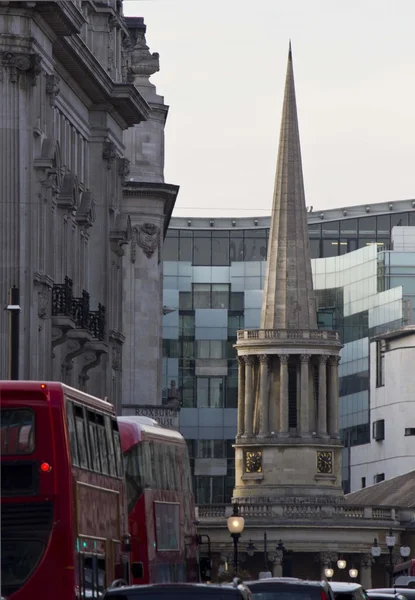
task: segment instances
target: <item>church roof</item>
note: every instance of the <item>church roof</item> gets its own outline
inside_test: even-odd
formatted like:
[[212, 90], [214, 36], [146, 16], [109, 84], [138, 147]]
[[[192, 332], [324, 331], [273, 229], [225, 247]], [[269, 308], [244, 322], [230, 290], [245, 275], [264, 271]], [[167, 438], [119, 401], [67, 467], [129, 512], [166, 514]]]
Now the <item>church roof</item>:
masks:
[[415, 508], [415, 469], [403, 475], [398, 476], [348, 494], [345, 497], [347, 503], [352, 504], [376, 506], [392, 506], [404, 508]]
[[288, 59], [279, 146], [269, 240], [267, 268], [264, 290], [260, 329], [317, 329], [315, 301], [313, 287], [302, 165], [291, 47], [290, 43]]

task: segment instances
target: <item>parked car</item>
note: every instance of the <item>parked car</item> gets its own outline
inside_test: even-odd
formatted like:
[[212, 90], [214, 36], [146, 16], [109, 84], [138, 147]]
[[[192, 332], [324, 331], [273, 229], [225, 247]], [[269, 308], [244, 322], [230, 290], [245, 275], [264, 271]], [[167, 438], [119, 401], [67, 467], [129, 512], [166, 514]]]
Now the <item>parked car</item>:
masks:
[[399, 594], [406, 597], [407, 600], [415, 600], [415, 589], [411, 588], [393, 587], [391, 588], [378, 588], [374, 589], [366, 590], [368, 595], [372, 593], [383, 593], [390, 594], [394, 595]]
[[352, 583], [331, 581], [329, 584], [334, 594], [335, 600], [367, 600], [367, 596], [363, 588], [360, 584], [356, 583]]
[[327, 582], [321, 581], [308, 581], [292, 578], [270, 578], [246, 582], [246, 586], [251, 590], [253, 600], [334, 600], [334, 595]]
[[249, 590], [241, 581], [236, 579], [232, 584], [215, 584], [175, 583], [140, 585], [115, 587], [106, 591], [102, 600], [207, 600], [252, 600], [252, 596]]
[[368, 591], [366, 592], [369, 599], [370, 600], [407, 600], [407, 598], [403, 595], [399, 593], [394, 593], [396, 594], [390, 593], [379, 592], [376, 590], [374, 591]]

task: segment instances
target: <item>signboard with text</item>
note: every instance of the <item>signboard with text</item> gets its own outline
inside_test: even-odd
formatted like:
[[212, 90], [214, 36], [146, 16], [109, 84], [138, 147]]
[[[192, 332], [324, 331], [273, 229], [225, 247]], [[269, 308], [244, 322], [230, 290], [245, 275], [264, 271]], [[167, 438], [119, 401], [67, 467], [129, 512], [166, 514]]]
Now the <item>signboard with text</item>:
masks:
[[138, 416], [142, 416], [147, 417], [153, 419], [158, 422], [161, 426], [175, 430], [179, 430], [179, 410], [177, 409], [164, 406], [158, 406], [145, 405], [141, 406], [135, 406], [135, 414]]

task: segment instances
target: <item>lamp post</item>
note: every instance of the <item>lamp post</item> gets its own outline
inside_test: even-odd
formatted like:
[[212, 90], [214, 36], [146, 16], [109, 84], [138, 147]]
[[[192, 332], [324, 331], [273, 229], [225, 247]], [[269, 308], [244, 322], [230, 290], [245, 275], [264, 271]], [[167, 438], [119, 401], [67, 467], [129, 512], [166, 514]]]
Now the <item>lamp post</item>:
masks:
[[374, 543], [371, 549], [371, 552], [372, 556], [375, 560], [380, 557], [381, 553], [381, 549], [379, 545], [378, 546], [378, 542], [377, 538], [374, 538]]
[[393, 551], [395, 546], [396, 540], [395, 536], [393, 534], [392, 529], [389, 530], [389, 535], [386, 536], [386, 543], [389, 553], [389, 587], [392, 587], [393, 581]]
[[233, 506], [233, 513], [227, 520], [227, 526], [234, 543], [234, 569], [236, 574], [238, 570], [238, 542], [242, 532], [244, 528], [244, 519], [239, 513], [239, 508], [237, 502]]

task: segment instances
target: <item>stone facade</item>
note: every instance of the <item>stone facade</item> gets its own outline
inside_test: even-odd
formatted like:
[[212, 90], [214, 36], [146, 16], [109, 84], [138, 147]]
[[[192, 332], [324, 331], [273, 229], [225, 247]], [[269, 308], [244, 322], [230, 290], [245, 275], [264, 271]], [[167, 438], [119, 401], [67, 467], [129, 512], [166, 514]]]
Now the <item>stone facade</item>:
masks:
[[[120, 409], [122, 394], [122, 377], [139, 362], [141, 356], [136, 354], [136, 364], [125, 364], [124, 344], [134, 332], [124, 319], [126, 304], [124, 278], [138, 224], [137, 216], [144, 206], [141, 221], [157, 228], [154, 272], [159, 279], [158, 285], [150, 285], [151, 303], [161, 313], [163, 304], [153, 290], [160, 287], [160, 269], [158, 264], [165, 231], [178, 189], [172, 185], [168, 199], [156, 199], [151, 219], [147, 213], [148, 199], [125, 200], [124, 194], [133, 147], [124, 148], [131, 136], [128, 131], [159, 118], [159, 110], [151, 107], [133, 81], [130, 48], [134, 48], [134, 33], [128, 26], [122, 14], [122, 3], [114, 0], [102, 6], [84, 2], [4, 3], [0, 8], [0, 70], [1, 106], [0, 137], [1, 159], [0, 237], [1, 251], [0, 296], [6, 306], [9, 288], [14, 285], [21, 291], [19, 379], [59, 380], [98, 396], [110, 398]], [[7, 318], [0, 321], [0, 378], [8, 377], [9, 336]], [[162, 165], [163, 145], [160, 125], [155, 154], [148, 156], [162, 173]], [[159, 370], [158, 356], [154, 356], [152, 370]], [[146, 233], [140, 238], [146, 247], [150, 236]], [[148, 282], [140, 282], [144, 303], [147, 296], [142, 292]], [[153, 260], [144, 254], [143, 260]]]

